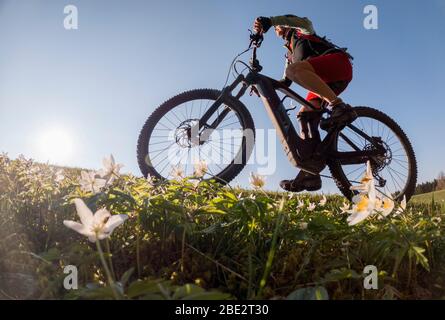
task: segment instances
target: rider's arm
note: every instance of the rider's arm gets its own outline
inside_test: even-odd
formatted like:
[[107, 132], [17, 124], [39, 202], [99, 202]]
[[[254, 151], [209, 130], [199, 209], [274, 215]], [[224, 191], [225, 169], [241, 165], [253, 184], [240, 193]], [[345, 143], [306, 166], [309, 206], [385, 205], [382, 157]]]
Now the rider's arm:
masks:
[[289, 64], [290, 64], [288, 59], [286, 59], [285, 67], [283, 75], [281, 80], [279, 81], [285, 85], [285, 86], [290, 87], [292, 83], [292, 79], [291, 81], [288, 77], [287, 79], [286, 72], [287, 67], [288, 69]]
[[301, 33], [309, 35], [311, 35], [315, 33], [312, 22], [306, 17], [302, 18], [294, 15], [285, 15], [283, 16], [278, 16], [270, 17], [271, 23], [274, 26], [283, 26], [298, 29]]

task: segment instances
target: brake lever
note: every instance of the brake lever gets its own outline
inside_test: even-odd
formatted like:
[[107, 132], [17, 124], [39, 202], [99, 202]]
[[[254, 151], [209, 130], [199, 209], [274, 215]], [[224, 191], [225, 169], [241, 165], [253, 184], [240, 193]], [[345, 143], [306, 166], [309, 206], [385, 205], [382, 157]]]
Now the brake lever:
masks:
[[248, 29], [248, 30], [250, 33], [250, 38], [251, 42], [249, 48], [254, 44], [258, 49], [260, 47], [264, 39], [263, 35], [260, 33], [253, 33], [252, 30]]

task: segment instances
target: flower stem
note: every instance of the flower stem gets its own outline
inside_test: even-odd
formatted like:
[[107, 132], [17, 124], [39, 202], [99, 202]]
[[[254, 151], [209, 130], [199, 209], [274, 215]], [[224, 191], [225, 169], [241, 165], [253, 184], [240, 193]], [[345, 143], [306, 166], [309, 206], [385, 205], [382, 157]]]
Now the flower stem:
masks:
[[141, 276], [141, 271], [142, 271], [140, 263], [140, 233], [139, 222], [136, 228], [136, 254], [137, 266], [138, 278], [142, 277]]
[[267, 281], [269, 277], [276, 251], [278, 239], [278, 234], [282, 225], [284, 218], [283, 210], [285, 201], [284, 196], [282, 200], [281, 200], [279, 208], [276, 219], [276, 223], [273, 235], [272, 236], [271, 248], [270, 248], [263, 275], [261, 279], [258, 294], [259, 297], [262, 298], [264, 288], [265, 288]]
[[112, 290], [114, 296], [117, 301], [119, 299], [119, 295], [117, 291], [116, 292], [115, 284], [107, 264], [106, 262], [102, 248], [100, 244], [100, 242], [97, 238], [96, 243], [97, 248], [103, 267], [104, 267], [108, 282]]
[[184, 268], [185, 252], [185, 248], [186, 232], [186, 228], [184, 227], [182, 238], [182, 242], [181, 255], [182, 256], [181, 260], [181, 264], [180, 268], [181, 272], [184, 272]]
[[113, 279], [116, 279], [116, 275], [114, 269], [112, 260], [112, 256], [110, 247], [110, 243], [108, 238], [107, 237], [105, 241], [107, 254], [108, 260], [108, 262], [110, 266], [111, 276], [112, 274]]

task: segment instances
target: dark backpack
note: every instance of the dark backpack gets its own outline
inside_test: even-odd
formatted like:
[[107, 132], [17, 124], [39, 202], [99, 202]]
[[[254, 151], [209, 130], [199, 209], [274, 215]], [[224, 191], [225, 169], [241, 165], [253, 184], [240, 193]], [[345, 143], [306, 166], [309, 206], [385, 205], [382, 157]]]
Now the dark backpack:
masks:
[[326, 37], [321, 37], [315, 34], [311, 35], [306, 35], [299, 32], [295, 31], [292, 37], [291, 41], [295, 41], [293, 46], [292, 46], [294, 51], [293, 56], [296, 61], [302, 61], [312, 57], [320, 56], [325, 55], [330, 53], [343, 52], [348, 55], [348, 57], [353, 61], [353, 57], [347, 52], [347, 48], [341, 48], [333, 43], [326, 39]]

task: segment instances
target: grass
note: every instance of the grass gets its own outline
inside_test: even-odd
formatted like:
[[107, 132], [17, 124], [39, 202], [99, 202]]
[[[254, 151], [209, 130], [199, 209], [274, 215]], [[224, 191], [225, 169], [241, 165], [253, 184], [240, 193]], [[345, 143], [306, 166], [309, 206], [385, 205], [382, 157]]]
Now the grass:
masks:
[[432, 202], [436, 202], [442, 205], [445, 201], [445, 190], [441, 190], [439, 191], [438, 191], [416, 195], [412, 198], [412, 202], [419, 203], [427, 204], [431, 204]]
[[[23, 158], [12, 160], [3, 155], [0, 159], [0, 299], [112, 299], [117, 296], [122, 299], [403, 299], [445, 298], [445, 260], [444, 215], [442, 205], [412, 203], [404, 214], [381, 219], [375, 216], [354, 227], [349, 226], [339, 208], [345, 200], [339, 196], [330, 196], [325, 206], [319, 204], [321, 197], [305, 194], [272, 193], [223, 187], [213, 182], [186, 180], [150, 184], [146, 179], [123, 175], [96, 194], [82, 190], [79, 184], [79, 169], [65, 169], [63, 181], [56, 181], [56, 169]], [[130, 218], [112, 234], [109, 240], [103, 240], [104, 258], [97, 252], [96, 245], [63, 225], [63, 220], [79, 220], [72, 202], [73, 198], [81, 198], [94, 211], [104, 207], [113, 214], [127, 214]], [[363, 269], [368, 265], [375, 265], [378, 270], [379, 290], [365, 290]], [[78, 290], [64, 289], [64, 267], [74, 265], [78, 271]], [[103, 266], [108, 263], [115, 285], [111, 286]], [[317, 203], [315, 210], [308, 210], [310, 202]]]

